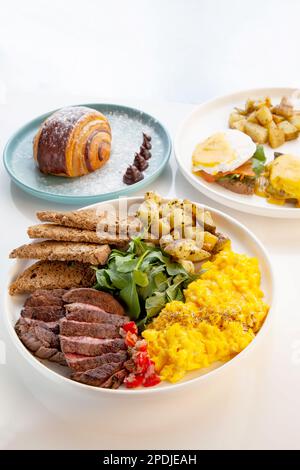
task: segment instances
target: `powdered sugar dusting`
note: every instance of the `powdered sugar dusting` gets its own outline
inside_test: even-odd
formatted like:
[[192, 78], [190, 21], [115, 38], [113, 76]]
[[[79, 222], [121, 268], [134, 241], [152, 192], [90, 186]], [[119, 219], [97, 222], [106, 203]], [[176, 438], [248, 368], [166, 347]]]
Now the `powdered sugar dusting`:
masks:
[[68, 178], [44, 175], [39, 171], [33, 159], [32, 141], [37, 129], [25, 135], [23, 139], [18, 142], [12, 157], [11, 166], [16, 178], [28, 186], [44, 192], [65, 196], [94, 196], [120, 190], [128, 186], [123, 183], [123, 176], [129, 164], [133, 163], [135, 152], [138, 152], [143, 140], [143, 132], [151, 135], [152, 157], [149, 161], [149, 166], [144, 173], [144, 178], [154, 173], [160, 165], [166, 151], [163, 137], [159, 132], [159, 128], [155, 127], [155, 121], [142, 113], [132, 115], [119, 111], [103, 112], [109, 121], [112, 131], [112, 149], [109, 161], [100, 169], [90, 174], [76, 178]]

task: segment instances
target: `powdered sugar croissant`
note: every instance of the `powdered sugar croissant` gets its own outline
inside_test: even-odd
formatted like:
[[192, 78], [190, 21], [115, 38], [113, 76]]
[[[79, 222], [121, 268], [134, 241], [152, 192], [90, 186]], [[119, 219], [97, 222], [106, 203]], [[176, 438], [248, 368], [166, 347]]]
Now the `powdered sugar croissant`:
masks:
[[34, 139], [33, 151], [34, 157], [41, 172], [48, 174], [71, 177], [81, 176], [94, 171], [98, 169], [104, 165], [110, 157], [111, 143], [111, 129], [107, 118], [97, 110], [82, 106], [68, 107], [55, 112], [43, 122], [37, 134]]

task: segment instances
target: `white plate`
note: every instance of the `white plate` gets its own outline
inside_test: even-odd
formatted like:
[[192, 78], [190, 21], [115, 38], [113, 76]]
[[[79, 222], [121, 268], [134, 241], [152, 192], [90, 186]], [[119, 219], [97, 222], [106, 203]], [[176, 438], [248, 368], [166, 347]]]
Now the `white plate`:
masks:
[[[296, 208], [291, 205], [278, 206], [268, 203], [266, 199], [255, 195], [252, 196], [240, 195], [226, 189], [215, 183], [208, 183], [201, 178], [193, 174], [191, 170], [192, 166], [191, 162], [192, 154], [196, 144], [215, 132], [228, 128], [228, 121], [229, 115], [235, 106], [244, 107], [245, 103], [248, 98], [260, 99], [266, 96], [270, 96], [275, 105], [281, 100], [282, 96], [292, 96], [296, 89], [288, 88], [266, 88], [264, 89], [256, 89], [244, 91], [218, 98], [200, 105], [188, 116], [182, 124], [176, 136], [174, 148], [177, 162], [181, 171], [194, 187], [207, 196], [216, 201], [227, 206], [244, 212], [271, 217], [290, 218], [300, 218], [300, 208]], [[276, 151], [293, 153], [300, 156], [300, 138], [286, 143], [275, 150]], [[265, 151], [268, 161], [272, 160], [274, 157], [274, 150], [267, 145], [264, 145]]]
[[[25, 296], [12, 297], [6, 294], [5, 323], [9, 337], [13, 344], [18, 356], [18, 364], [30, 382], [36, 382], [36, 386], [47, 388], [47, 382], [51, 381], [53, 386], [58, 386], [58, 390], [77, 395], [81, 392], [83, 396], [92, 397], [96, 394], [123, 395], [147, 394], [171, 391], [200, 382], [204, 382], [210, 377], [228, 368], [233, 363], [240, 361], [242, 366], [242, 360], [256, 345], [268, 331], [274, 303], [274, 280], [269, 258], [264, 248], [257, 238], [247, 228], [231, 217], [217, 210], [207, 207], [211, 212], [219, 231], [223, 232], [229, 236], [232, 241], [232, 248], [237, 252], [244, 253], [258, 258], [262, 277], [262, 288], [265, 294], [265, 301], [272, 307], [263, 326], [258, 334], [248, 347], [233, 359], [224, 364], [215, 364], [208, 370], [195, 371], [187, 375], [184, 380], [176, 384], [172, 384], [165, 382], [154, 388], [143, 388], [136, 390], [129, 390], [122, 388], [115, 390], [109, 390], [98, 388], [72, 381], [66, 377], [69, 370], [65, 367], [59, 366], [47, 361], [39, 360], [30, 353], [21, 342], [15, 333], [14, 326], [20, 315], [20, 311], [24, 302]], [[14, 262], [8, 278], [8, 287], [15, 278], [26, 266], [25, 262], [19, 260]], [[144, 199], [140, 197], [121, 200], [128, 203], [128, 208], [136, 209]], [[100, 207], [110, 203], [117, 208], [118, 200], [114, 200], [97, 204], [87, 207]]]

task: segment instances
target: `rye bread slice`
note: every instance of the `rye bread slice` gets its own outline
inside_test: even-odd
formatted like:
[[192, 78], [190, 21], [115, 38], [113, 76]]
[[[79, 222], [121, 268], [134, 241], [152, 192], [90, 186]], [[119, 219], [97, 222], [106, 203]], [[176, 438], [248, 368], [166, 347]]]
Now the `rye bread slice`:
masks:
[[39, 239], [39, 238], [57, 241], [67, 241], [100, 244], [100, 245], [109, 244], [122, 247], [126, 245], [129, 241], [129, 237], [125, 237], [121, 238], [117, 235], [113, 236], [108, 233], [103, 234], [99, 234], [95, 231], [52, 224], [38, 224], [28, 228], [27, 233], [30, 239]]
[[14, 295], [34, 292], [39, 289], [51, 290], [59, 288], [68, 289], [75, 287], [88, 287], [95, 284], [95, 271], [88, 265], [74, 262], [68, 263], [60, 261], [40, 261], [27, 268], [24, 272], [20, 274], [14, 282], [10, 285], [9, 290], [10, 295]]
[[33, 259], [37, 259], [51, 261], [75, 261], [88, 264], [99, 265], [105, 264], [110, 253], [110, 249], [108, 245], [101, 245], [85, 243], [51, 241], [50, 241], [44, 241], [40, 242], [27, 244], [13, 250], [10, 254], [10, 258]]

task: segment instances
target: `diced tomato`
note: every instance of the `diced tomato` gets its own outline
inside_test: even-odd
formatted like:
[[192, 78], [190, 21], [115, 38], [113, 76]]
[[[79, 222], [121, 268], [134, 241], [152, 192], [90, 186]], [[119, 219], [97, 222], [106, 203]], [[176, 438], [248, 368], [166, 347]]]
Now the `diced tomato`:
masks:
[[138, 331], [138, 330], [137, 326], [134, 321], [132, 321], [125, 323], [122, 327], [126, 332], [130, 332], [137, 335]]
[[144, 380], [144, 376], [140, 374], [136, 374], [132, 373], [127, 377], [125, 378], [124, 382], [127, 388], [134, 388], [138, 387], [142, 385]]
[[138, 340], [136, 344], [136, 349], [139, 351], [143, 352], [147, 351], [147, 342], [144, 340]]
[[147, 370], [151, 365], [151, 361], [149, 356], [147, 352], [138, 352], [136, 355], [135, 361], [137, 369], [137, 372], [141, 373], [145, 373]]
[[125, 341], [126, 346], [130, 347], [134, 347], [137, 341], [137, 335], [132, 333], [129, 330], [126, 334]]
[[143, 382], [143, 386], [146, 387], [151, 387], [156, 385], [160, 383], [161, 381], [160, 377], [156, 374], [153, 374], [148, 377], [145, 378]]

